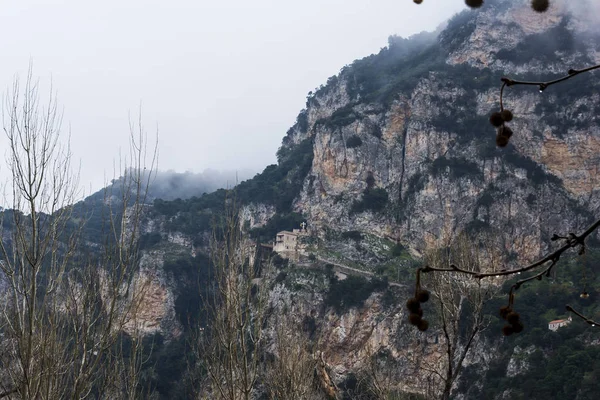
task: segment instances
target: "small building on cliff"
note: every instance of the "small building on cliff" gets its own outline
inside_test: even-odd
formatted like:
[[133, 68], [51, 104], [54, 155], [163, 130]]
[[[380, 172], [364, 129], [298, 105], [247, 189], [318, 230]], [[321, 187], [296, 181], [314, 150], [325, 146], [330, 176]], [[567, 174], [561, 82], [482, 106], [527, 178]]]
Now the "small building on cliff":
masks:
[[572, 317], [570, 316], [566, 319], [561, 319], [550, 321], [548, 325], [548, 329], [553, 331], [557, 331], [560, 327], [566, 326], [572, 322]]
[[303, 248], [300, 242], [300, 237], [308, 235], [306, 228], [306, 223], [301, 223], [302, 229], [294, 229], [291, 231], [282, 231], [277, 233], [275, 241], [273, 245], [273, 250], [284, 258], [298, 260], [299, 256], [299, 253]]

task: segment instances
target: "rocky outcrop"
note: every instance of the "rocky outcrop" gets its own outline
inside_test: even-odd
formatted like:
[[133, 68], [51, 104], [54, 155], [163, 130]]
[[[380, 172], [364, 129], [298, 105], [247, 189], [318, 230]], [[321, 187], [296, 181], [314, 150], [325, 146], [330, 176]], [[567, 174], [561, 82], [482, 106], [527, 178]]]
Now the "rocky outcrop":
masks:
[[[553, 233], [579, 229], [590, 221], [597, 202], [600, 131], [596, 115], [599, 99], [595, 90], [583, 88], [564, 97], [556, 86], [541, 95], [535, 90], [508, 89], [504, 105], [513, 110], [516, 117], [512, 124], [515, 133], [508, 148], [496, 149], [494, 143], [494, 130], [487, 121], [488, 114], [498, 107], [499, 80], [503, 73], [538, 75], [561, 73], [588, 60], [593, 47], [578, 37], [590, 33], [583, 28], [580, 15], [574, 15], [564, 3], [558, 2], [550, 14], [542, 16], [531, 11], [527, 2], [498, 0], [475, 12], [467, 11], [455, 18], [428, 51], [445, 58], [445, 63], [431, 63], [429, 72], [407, 78], [413, 81], [409, 88], [392, 93], [392, 101], [386, 103], [367, 101], [369, 94], [363, 95], [352, 85], [363, 64], [357, 63], [347, 68], [325, 88], [315, 94], [307, 103], [305, 131], [296, 124], [284, 142], [284, 147], [311, 137], [314, 144], [313, 166], [294, 205], [297, 211], [309, 216], [313, 225], [344, 231], [357, 229], [383, 237], [392, 237], [418, 251], [442, 243], [457, 231], [476, 227], [504, 234], [506, 250], [518, 255], [518, 261], [527, 262], [548, 249], [548, 238]], [[386, 212], [352, 212], [352, 205], [369, 186], [369, 178], [373, 187], [383, 188], [390, 194]], [[544, 52], [538, 59], [534, 51], [523, 58], [529, 42], [536, 42], [540, 35], [547, 35], [547, 40], [571, 44], [549, 49], [556, 61], [549, 65]], [[352, 135], [360, 138], [361, 146], [348, 146], [346, 142]], [[384, 62], [391, 49], [370, 58]], [[557, 210], [551, 214], [540, 210]]]
[[256, 204], [253, 203], [248, 205], [244, 206], [240, 212], [240, 219], [243, 221], [247, 221], [247, 229], [252, 229], [264, 226], [268, 221], [276, 212], [275, 207], [271, 206], [272, 205]]
[[[416, 256], [427, 248], [442, 245], [462, 231], [487, 232], [507, 257], [508, 268], [533, 261], [551, 247], [551, 234], [578, 231], [598, 216], [600, 133], [597, 116], [600, 109], [596, 83], [574, 80], [544, 91], [508, 87], [503, 104], [516, 115], [511, 125], [515, 133], [508, 148], [495, 148], [495, 132], [488, 122], [490, 112], [499, 108], [500, 77], [507, 75], [535, 80], [546, 78], [599, 61], [594, 26], [585, 21], [591, 17], [569, 2], [556, 1], [550, 13], [543, 16], [532, 12], [527, 1], [489, 0], [481, 10], [465, 12], [454, 18], [434, 42], [408, 54], [394, 55], [394, 42], [379, 54], [354, 63], [312, 95], [282, 145], [292, 151], [295, 145], [309, 139], [313, 142], [313, 162], [293, 209], [308, 217], [310, 225], [326, 243], [334, 232], [356, 231], [405, 245]], [[427, 378], [420, 367], [442, 363], [444, 350], [439, 343], [439, 332], [432, 328], [427, 335], [415, 335], [406, 325], [403, 307], [383, 308], [380, 295], [372, 295], [362, 307], [339, 314], [330, 309], [320, 311], [320, 356], [332, 388], [357, 371], [364, 371], [374, 354], [384, 351], [394, 363], [394, 389], [425, 394]], [[485, 371], [494, 360], [494, 345], [482, 339], [465, 360], [465, 367]], [[505, 373], [509, 379], [528, 370], [527, 358], [536, 347], [515, 348]], [[388, 202], [384, 210], [355, 209], [354, 205], [374, 189], [386, 189]], [[297, 293], [296, 297], [309, 302], [294, 311], [295, 315], [313, 315], [320, 307], [322, 297]], [[392, 75], [374, 65], [391, 63], [395, 56], [397, 64]], [[362, 252], [338, 246], [337, 251], [358, 259]], [[275, 289], [278, 304], [287, 304], [284, 288]], [[362, 254], [366, 265], [376, 265], [377, 256]], [[481, 392], [485, 389], [471, 382], [471, 389]], [[405, 81], [394, 81], [396, 75], [406, 76]]]
[[515, 346], [513, 354], [509, 361], [507, 368], [506, 375], [507, 377], [512, 378], [520, 374], [521, 374], [529, 368], [529, 364], [527, 360], [528, 356], [532, 354], [536, 350], [536, 346], [529, 346], [525, 348], [521, 348], [520, 346]]
[[[265, 204], [250, 198], [239, 212], [246, 230], [266, 227], [274, 216], [295, 211], [306, 217], [311, 234], [305, 250], [317, 261], [352, 259], [373, 270], [391, 259], [388, 254], [398, 249], [418, 258], [426, 248], [442, 246], [462, 231], [486, 233], [506, 256], [507, 269], [531, 261], [549, 250], [553, 233], [576, 232], [597, 216], [600, 203], [600, 129], [598, 125], [600, 85], [580, 77], [540, 93], [534, 88], [507, 88], [504, 103], [514, 114], [512, 143], [502, 150], [494, 145], [495, 132], [487, 120], [491, 111], [498, 109], [500, 79], [504, 74], [543, 80], [572, 68], [600, 61], [600, 49], [592, 38], [597, 32], [585, 19], [592, 18], [571, 2], [554, 0], [555, 7], [543, 17], [532, 12], [526, 0], [487, 0], [481, 10], [467, 11], [453, 18], [437, 37], [425, 35], [405, 42], [391, 38], [390, 45], [381, 52], [343, 68], [340, 74], [309, 96], [306, 107], [286, 135], [278, 156], [280, 162], [304, 144], [312, 144], [312, 163], [304, 179], [286, 187], [275, 178], [290, 182], [293, 168], [264, 178], [255, 189], [262, 194], [263, 184], [275, 193], [282, 188], [302, 187], [290, 210], [275, 202]], [[389, 379], [395, 390], [424, 393], [428, 384], [425, 366], [443, 363], [444, 349], [440, 346], [439, 333], [433, 326], [427, 333], [419, 333], [407, 325], [403, 301], [409, 295], [396, 285], [397, 302], [386, 304], [381, 293], [372, 294], [363, 305], [340, 313], [324, 305], [330, 277], [323, 274], [299, 273], [287, 284], [280, 283], [294, 273], [284, 268], [270, 284], [269, 305], [273, 315], [291, 314], [297, 324], [312, 322], [319, 376], [324, 390], [332, 396], [349, 376], [369, 368], [369, 363], [381, 356], [394, 365]], [[177, 263], [169, 273], [163, 271], [167, 259], [199, 259], [206, 254], [211, 232], [189, 226], [178, 210], [147, 220], [143, 234], [160, 234], [162, 243], [145, 254], [154, 261], [143, 267], [138, 279], [146, 289], [137, 324], [145, 333], [161, 332], [177, 337], [180, 327], [175, 318], [175, 301], [182, 291], [197, 294], [198, 264]], [[492, 361], [496, 344], [480, 341], [465, 361], [465, 365], [485, 371]], [[516, 348], [505, 371], [508, 378], [528, 370], [527, 357], [533, 350]], [[412, 272], [409, 259], [394, 258], [396, 270]], [[273, 341], [274, 318], [264, 326]], [[200, 205], [185, 215], [194, 221], [201, 209]], [[381, 201], [383, 192], [387, 195], [384, 208], [367, 202]], [[318, 252], [325, 246], [331, 251], [327, 258]], [[182, 232], [169, 226], [183, 226]]]
[[173, 291], [160, 268], [149, 266], [144, 260], [152, 259], [154, 261], [162, 258], [155, 253], [143, 258], [144, 267], [137, 273], [132, 284], [131, 293], [132, 306], [123, 328], [125, 332], [133, 336], [160, 333], [169, 338], [178, 337], [181, 333], [181, 328], [175, 314], [174, 304], [175, 298]]

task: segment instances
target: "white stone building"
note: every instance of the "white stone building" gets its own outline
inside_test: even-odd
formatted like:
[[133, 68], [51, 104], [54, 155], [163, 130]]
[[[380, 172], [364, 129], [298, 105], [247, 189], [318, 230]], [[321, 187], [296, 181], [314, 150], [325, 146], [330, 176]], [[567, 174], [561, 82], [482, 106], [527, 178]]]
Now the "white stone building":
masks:
[[273, 250], [278, 253], [287, 252], [297, 251], [298, 239], [298, 234], [295, 229], [293, 232], [287, 231], [282, 231], [277, 233], [275, 242]]
[[548, 325], [548, 329], [553, 331], [557, 331], [559, 328], [567, 325], [572, 322], [572, 317], [570, 316], [566, 319], [561, 319], [550, 321]]
[[291, 231], [282, 231], [277, 233], [275, 243], [274, 241], [273, 250], [280, 255], [285, 258], [298, 259], [299, 255], [299, 251], [302, 250], [300, 242], [300, 237], [307, 235], [306, 223], [302, 223], [302, 229], [294, 229], [290, 232]]

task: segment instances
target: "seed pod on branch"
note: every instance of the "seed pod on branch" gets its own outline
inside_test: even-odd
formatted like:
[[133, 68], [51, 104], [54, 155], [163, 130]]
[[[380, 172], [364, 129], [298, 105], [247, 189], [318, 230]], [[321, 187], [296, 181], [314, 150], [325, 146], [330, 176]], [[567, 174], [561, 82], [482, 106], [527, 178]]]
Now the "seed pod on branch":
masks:
[[496, 145], [499, 147], [503, 148], [507, 146], [509, 142], [509, 139], [506, 137], [501, 135], [497, 135], [496, 138]]
[[506, 317], [507, 322], [511, 324], [512, 325], [514, 325], [520, 321], [520, 317], [519, 313], [512, 311], [514, 312], [510, 312]]
[[504, 122], [508, 122], [512, 121], [513, 117], [513, 115], [511, 111], [507, 109], [506, 109], [501, 112], [501, 117]]
[[508, 314], [512, 312], [512, 309], [508, 306], [504, 306], [500, 308], [500, 314], [502, 318], [506, 320], [508, 315]]
[[509, 336], [513, 334], [514, 333], [514, 329], [513, 326], [509, 325], [505, 325], [502, 329], [502, 331], [505, 336]]
[[472, 8], [478, 8], [482, 6], [484, 2], [483, 0], [465, 0], [466, 5]]
[[422, 289], [417, 292], [417, 294], [416, 299], [421, 303], [425, 303], [429, 300], [430, 296], [430, 292], [424, 289]]
[[415, 313], [411, 313], [409, 316], [409, 320], [410, 324], [417, 326], [420, 324], [422, 320], [421, 316]]
[[504, 120], [501, 113], [499, 112], [495, 112], [491, 114], [489, 120], [492, 125], [497, 128], [503, 125], [504, 121]]
[[531, 5], [533, 9], [534, 10], [538, 12], [546, 12], [550, 5], [549, 0], [532, 0]]
[[519, 320], [518, 322], [512, 325], [513, 332], [515, 333], [519, 333], [523, 331], [524, 327], [524, 326]]
[[508, 139], [510, 139], [512, 137], [513, 133], [512, 129], [510, 127], [506, 126], [501, 126], [498, 130], [498, 135], [500, 135], [505, 137]]
[[412, 313], [416, 313], [420, 307], [420, 302], [415, 298], [409, 298], [411, 299], [407, 300], [406, 306], [408, 310]]

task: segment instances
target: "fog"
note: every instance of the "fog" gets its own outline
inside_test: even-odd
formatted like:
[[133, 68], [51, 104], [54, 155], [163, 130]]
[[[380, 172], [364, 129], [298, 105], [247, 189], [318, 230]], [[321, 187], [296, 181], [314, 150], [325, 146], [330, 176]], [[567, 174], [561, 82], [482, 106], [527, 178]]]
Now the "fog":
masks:
[[586, 25], [589, 30], [597, 32], [600, 31], [600, 1], [594, 0], [582, 0], [578, 1], [562, 0], [557, 0], [557, 5], [566, 6], [569, 11], [579, 20]]
[[159, 198], [165, 200], [173, 200], [179, 198], [183, 199], [195, 196], [200, 196], [204, 193], [209, 193], [221, 188], [230, 188], [234, 186], [238, 183], [250, 178], [254, 175], [251, 170], [229, 171], [220, 171], [208, 169], [200, 173], [189, 172], [181, 173], [172, 170], [166, 171], [159, 171], [156, 175], [152, 177], [150, 191], [149, 195], [153, 198]]
[[[275, 153], [283, 137], [304, 105], [306, 95], [354, 60], [378, 51], [385, 46], [389, 35], [407, 36], [423, 30], [433, 30], [442, 22], [465, 7], [462, 0], [427, 0], [418, 6], [407, 0], [308, 0], [302, 1], [260, 0], [249, 1], [165, 0], [106, 0], [99, 2], [72, 0], [0, 0], [0, 29], [2, 61], [0, 65], [0, 90], [9, 87], [15, 74], [24, 76], [31, 60], [43, 94], [47, 94], [51, 81], [63, 114], [63, 135], [70, 135], [75, 166], [80, 163], [80, 183], [88, 192], [97, 190], [113, 177], [113, 161], [127, 148], [130, 118], [136, 121], [140, 108], [145, 129], [151, 135], [159, 133], [159, 169], [198, 172], [206, 169], [235, 171], [250, 170], [257, 172], [276, 160]], [[1, 165], [0, 177], [7, 180], [7, 169]], [[4, 154], [6, 143], [1, 138], [0, 145]]]
[[[424, 30], [432, 31], [455, 13], [466, 8], [462, 0], [426, 0], [418, 6], [407, 0], [308, 0], [300, 2], [273, 0], [242, 1], [172, 0], [107, 0], [100, 2], [86, 2], [79, 0], [0, 0], [0, 46], [3, 61], [0, 65], [0, 89], [9, 88], [15, 75], [24, 76], [31, 61], [35, 76], [39, 77], [42, 97], [47, 95], [51, 82], [63, 114], [63, 137], [70, 137], [74, 165], [80, 165], [80, 183], [88, 193], [98, 190], [114, 176], [114, 160], [126, 152], [130, 120], [137, 121], [140, 112], [144, 127], [150, 136], [159, 135], [159, 169], [183, 172], [214, 170], [259, 172], [267, 165], [276, 161], [275, 154], [283, 137], [304, 105], [307, 94], [354, 60], [377, 52], [386, 45], [390, 34], [406, 37]], [[553, 7], [564, 5], [591, 29], [600, 26], [600, 0], [580, 1], [554, 0]], [[5, 182], [9, 175], [4, 165], [0, 165], [0, 180]], [[0, 134], [0, 149], [5, 156], [6, 142]]]

